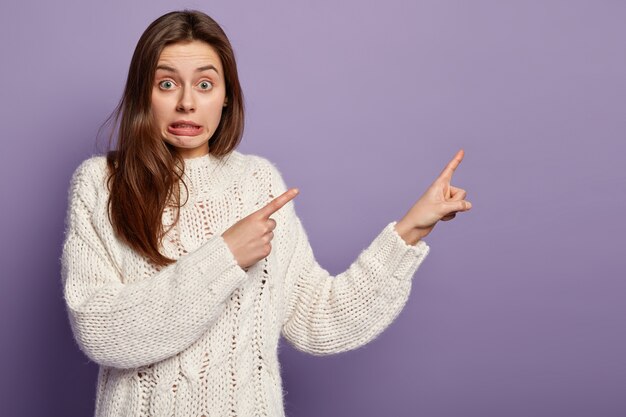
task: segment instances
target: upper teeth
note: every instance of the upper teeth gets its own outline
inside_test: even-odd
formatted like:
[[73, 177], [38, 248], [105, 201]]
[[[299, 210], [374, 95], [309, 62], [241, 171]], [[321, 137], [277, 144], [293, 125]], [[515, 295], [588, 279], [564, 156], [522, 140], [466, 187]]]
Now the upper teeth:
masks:
[[196, 127], [195, 125], [183, 124], [176, 124], [173, 126], [182, 127]]

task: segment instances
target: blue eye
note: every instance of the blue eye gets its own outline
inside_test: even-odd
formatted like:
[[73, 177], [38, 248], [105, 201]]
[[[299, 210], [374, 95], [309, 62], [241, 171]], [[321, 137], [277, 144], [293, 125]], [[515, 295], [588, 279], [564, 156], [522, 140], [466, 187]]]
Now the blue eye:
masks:
[[209, 89], [209, 85], [212, 89], [212, 85], [211, 83], [207, 81], [204, 81], [200, 83], [201, 88], [207, 90], [205, 89]]
[[174, 84], [169, 80], [165, 80], [161, 82], [160, 81], [159, 86], [162, 88], [169, 89]]

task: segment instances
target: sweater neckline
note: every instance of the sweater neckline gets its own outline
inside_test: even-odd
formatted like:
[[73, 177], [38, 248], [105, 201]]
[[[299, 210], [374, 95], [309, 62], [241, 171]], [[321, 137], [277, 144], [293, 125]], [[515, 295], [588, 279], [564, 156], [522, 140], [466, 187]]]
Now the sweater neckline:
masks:
[[237, 171], [240, 167], [242, 161], [239, 155], [235, 150], [224, 156], [216, 156], [209, 153], [198, 157], [188, 158], [183, 158], [184, 164], [184, 173], [185, 181], [189, 188], [191, 195], [190, 197], [195, 200], [202, 195], [208, 195], [222, 191], [233, 179], [233, 170]]
[[217, 166], [221, 159], [210, 153], [201, 156], [189, 158], [183, 158], [184, 163], [186, 168], [191, 170], [200, 168], [205, 167], [212, 167]]

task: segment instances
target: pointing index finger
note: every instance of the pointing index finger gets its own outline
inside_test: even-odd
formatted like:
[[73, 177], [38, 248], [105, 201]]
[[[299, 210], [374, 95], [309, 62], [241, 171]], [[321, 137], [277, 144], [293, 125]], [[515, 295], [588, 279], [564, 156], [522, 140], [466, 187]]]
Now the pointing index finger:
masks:
[[449, 162], [442, 172], [441, 171], [440, 177], [446, 177], [451, 178], [453, 173], [459, 165], [462, 160], [464, 156], [464, 150], [462, 149], [457, 152], [457, 153], [453, 159]]
[[291, 188], [279, 196], [275, 198], [271, 201], [264, 207], [257, 211], [262, 217], [268, 218], [277, 211], [285, 205], [299, 194], [299, 188]]

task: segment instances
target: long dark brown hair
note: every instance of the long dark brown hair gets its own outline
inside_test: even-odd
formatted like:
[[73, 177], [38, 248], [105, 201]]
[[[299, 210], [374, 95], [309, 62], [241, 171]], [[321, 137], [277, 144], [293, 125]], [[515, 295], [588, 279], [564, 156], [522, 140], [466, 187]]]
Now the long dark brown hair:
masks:
[[[217, 128], [208, 143], [210, 153], [221, 158], [237, 147], [243, 134], [244, 124], [244, 109], [243, 96], [238, 77], [235, 56], [228, 38], [217, 22], [203, 12], [188, 9], [166, 13], [150, 24], [141, 36], [133, 54], [123, 95], [119, 103], [104, 124], [114, 121], [114, 126], [109, 137], [109, 149], [106, 156], [109, 175], [107, 182], [110, 192], [108, 203], [109, 217], [117, 237], [155, 265], [164, 266], [176, 261], [163, 255], [159, 250], [164, 234], [169, 230], [164, 230], [162, 219], [164, 209], [170, 204], [176, 211], [175, 222], [170, 227], [178, 222], [181, 204], [180, 185], [187, 187], [182, 178], [184, 171], [184, 159], [172, 145], [163, 140], [153, 119], [151, 107], [151, 98], [156, 68], [161, 52], [165, 46], [175, 43], [196, 40], [204, 41], [214, 48], [221, 60], [224, 69], [227, 106], [223, 108], [221, 119]], [[115, 149], [110, 146], [116, 131], [118, 140]]]

